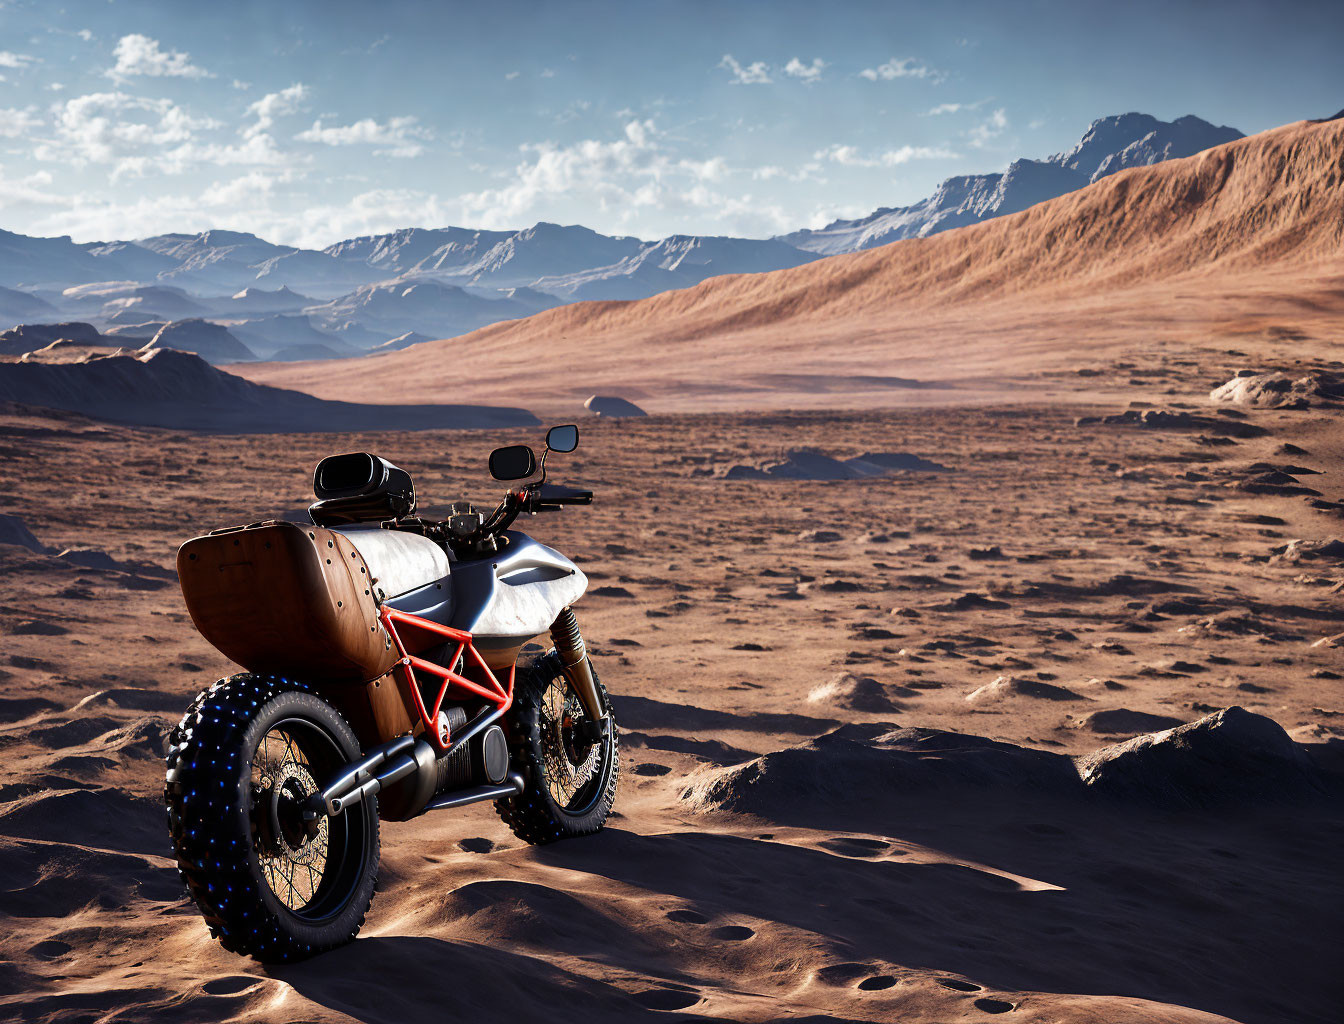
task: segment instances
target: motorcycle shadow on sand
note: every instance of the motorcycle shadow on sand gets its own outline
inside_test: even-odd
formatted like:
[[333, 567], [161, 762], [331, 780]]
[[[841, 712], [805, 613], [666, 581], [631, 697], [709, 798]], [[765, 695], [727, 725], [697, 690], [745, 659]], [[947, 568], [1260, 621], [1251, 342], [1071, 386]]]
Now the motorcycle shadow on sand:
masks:
[[[542, 866], [584, 873], [589, 881], [565, 892], [544, 884], [500, 879], [471, 882], [399, 918], [397, 927], [414, 934], [451, 929], [462, 938], [369, 936], [316, 962], [272, 971], [313, 1000], [368, 1021], [420, 1019], [440, 1014], [438, 988], [451, 978], [454, 1007], [492, 1017], [525, 1013], [553, 1016], [557, 1007], [584, 1005], [586, 1019], [637, 1020], [652, 1012], [688, 1008], [706, 997], [711, 1012], [729, 998], [737, 1008], [780, 997], [779, 963], [792, 960], [800, 991], [795, 1010], [818, 1005], [810, 986], [850, 987], [840, 998], [865, 1020], [897, 977], [930, 971], [955, 981], [948, 997], [1034, 992], [1142, 998], [1219, 1013], [1245, 1022], [1329, 1018], [1338, 993], [1328, 961], [1334, 909], [1313, 903], [1313, 893], [1330, 892], [1331, 859], [1313, 822], [1291, 814], [1239, 821], [1084, 808], [1043, 801], [1012, 806], [907, 806], [886, 837], [844, 835], [845, 814], [811, 814], [808, 824], [746, 834], [700, 831], [646, 835], [609, 827], [602, 835], [500, 856], [523, 876]], [[640, 978], [647, 987], [632, 992], [556, 965], [570, 956], [602, 964], [594, 973]]]

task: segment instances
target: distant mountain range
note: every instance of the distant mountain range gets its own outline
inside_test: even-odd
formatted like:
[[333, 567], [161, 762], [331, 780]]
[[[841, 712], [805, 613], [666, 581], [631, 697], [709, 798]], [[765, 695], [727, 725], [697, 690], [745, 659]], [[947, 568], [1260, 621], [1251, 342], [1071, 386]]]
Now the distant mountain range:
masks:
[[1227, 126], [1216, 126], [1190, 115], [1168, 123], [1145, 114], [1131, 113], [1095, 120], [1074, 148], [1042, 160], [1018, 159], [1001, 173], [951, 177], [945, 180], [931, 197], [907, 207], [881, 209], [858, 220], [838, 220], [819, 230], [802, 230], [781, 237], [783, 242], [827, 256], [872, 248], [906, 238], [921, 237], [1017, 212], [1083, 187], [1119, 170], [1185, 157], [1243, 137], [1243, 133]]
[[[881, 209], [867, 217], [768, 239], [676, 235], [657, 241], [601, 234], [587, 228], [541, 223], [519, 231], [414, 228], [345, 240], [318, 251], [278, 245], [247, 233], [220, 230], [101, 243], [75, 243], [69, 238], [36, 238], [0, 230], [0, 330], [13, 324], [78, 319], [115, 334], [109, 345], [156, 337], [167, 323], [198, 321], [187, 329], [167, 331], [164, 338], [202, 339], [203, 357], [219, 361], [247, 352], [263, 359], [331, 358], [370, 351], [405, 336], [448, 337], [578, 300], [638, 299], [726, 274], [767, 272], [911, 237], [920, 237], [1015, 212], [1064, 194], [1122, 169], [1183, 157], [1243, 136], [1188, 115], [1168, 123], [1140, 113], [1096, 120], [1073, 148], [1042, 160], [1017, 160], [1002, 173], [949, 177], [930, 198], [908, 207]], [[203, 328], [200, 320], [231, 331], [233, 344]]]

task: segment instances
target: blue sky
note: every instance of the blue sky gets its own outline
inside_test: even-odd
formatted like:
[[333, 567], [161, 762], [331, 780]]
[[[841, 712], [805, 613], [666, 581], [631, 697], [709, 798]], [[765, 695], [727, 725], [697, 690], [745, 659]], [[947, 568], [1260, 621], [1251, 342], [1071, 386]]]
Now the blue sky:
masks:
[[81, 241], [228, 227], [292, 244], [325, 245], [347, 236], [410, 226], [522, 227], [543, 219], [650, 238], [677, 232], [764, 236], [922, 199], [947, 175], [1000, 170], [1015, 156], [1042, 156], [1069, 147], [1094, 117], [1137, 109], [1167, 119], [1189, 113], [1251, 133], [1344, 108], [1344, 3], [1093, 3], [489, 2], [131, 2], [61, 3], [0, 0], [0, 227], [32, 234], [69, 234]]

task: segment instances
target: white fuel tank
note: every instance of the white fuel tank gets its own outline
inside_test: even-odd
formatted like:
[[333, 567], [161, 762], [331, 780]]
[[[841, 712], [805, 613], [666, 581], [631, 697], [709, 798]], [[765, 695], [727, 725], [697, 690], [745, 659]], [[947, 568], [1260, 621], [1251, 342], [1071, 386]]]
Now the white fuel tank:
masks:
[[380, 600], [386, 600], [449, 577], [451, 570], [451, 559], [440, 545], [416, 533], [398, 530], [386, 530], [376, 526], [357, 525], [337, 527], [334, 532], [341, 533], [355, 546], [374, 579], [374, 595]]

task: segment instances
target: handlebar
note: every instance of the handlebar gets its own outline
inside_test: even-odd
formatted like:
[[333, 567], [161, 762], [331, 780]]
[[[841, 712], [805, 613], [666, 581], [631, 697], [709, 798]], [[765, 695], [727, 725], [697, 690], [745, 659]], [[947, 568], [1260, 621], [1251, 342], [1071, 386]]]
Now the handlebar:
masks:
[[592, 490], [587, 490], [543, 483], [535, 493], [535, 501], [539, 508], [552, 505], [559, 506], [568, 504], [579, 505], [591, 505], [593, 500], [593, 494]]

